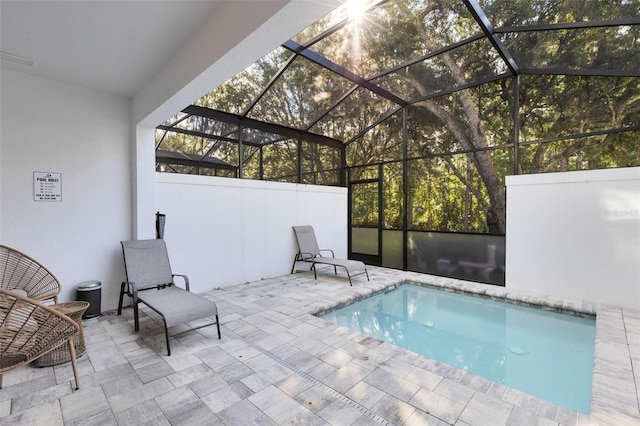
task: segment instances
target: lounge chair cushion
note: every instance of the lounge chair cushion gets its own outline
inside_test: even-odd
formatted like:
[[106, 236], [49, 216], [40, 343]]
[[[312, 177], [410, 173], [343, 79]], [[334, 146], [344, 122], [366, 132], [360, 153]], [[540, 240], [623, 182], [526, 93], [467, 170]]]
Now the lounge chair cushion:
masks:
[[335, 266], [339, 266], [345, 268], [352, 275], [359, 271], [363, 272], [367, 269], [364, 263], [360, 261], [346, 259], [326, 257], [316, 257], [312, 259], [315, 263], [326, 264]]
[[152, 289], [138, 292], [138, 299], [146, 305], [159, 312], [164, 316], [167, 327], [171, 327], [176, 325], [211, 316], [217, 315], [217, 306], [211, 301], [202, 296], [183, 289], [176, 286], [172, 286], [159, 290]]

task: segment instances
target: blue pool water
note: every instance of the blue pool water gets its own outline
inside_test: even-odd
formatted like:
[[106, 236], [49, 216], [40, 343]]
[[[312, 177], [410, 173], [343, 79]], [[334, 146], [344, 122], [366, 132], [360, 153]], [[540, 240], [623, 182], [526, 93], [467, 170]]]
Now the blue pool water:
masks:
[[377, 295], [323, 315], [324, 319], [461, 369], [580, 412], [588, 413], [591, 393], [595, 331], [595, 320], [536, 309], [488, 299], [408, 284], [404, 284], [390, 292]]

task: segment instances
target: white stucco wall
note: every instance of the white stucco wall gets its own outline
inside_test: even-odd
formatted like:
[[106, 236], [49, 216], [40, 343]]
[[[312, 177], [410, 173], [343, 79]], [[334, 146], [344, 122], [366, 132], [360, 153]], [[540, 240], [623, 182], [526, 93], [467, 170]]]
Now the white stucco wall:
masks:
[[188, 274], [193, 291], [203, 292], [215, 288], [282, 275], [290, 272], [294, 255], [298, 251], [291, 226], [313, 224], [320, 246], [335, 249], [336, 256], [347, 257], [347, 189], [343, 188], [187, 175], [157, 173], [156, 204], [160, 212], [166, 215], [165, 236], [174, 273]]
[[532, 175], [508, 176], [507, 181], [506, 287], [514, 289], [636, 308], [640, 307], [640, 167]]
[[[131, 232], [130, 136], [130, 102], [125, 98], [103, 92], [3, 69], [1, 82], [0, 141], [2, 156], [0, 160], [1, 188], [0, 241], [30, 255], [48, 267], [62, 281], [63, 289], [60, 297], [62, 301], [75, 300], [75, 288], [78, 283], [87, 280], [98, 280], [103, 283], [102, 310], [116, 307], [118, 286], [124, 271], [119, 244], [120, 239], [128, 239]], [[58, 202], [34, 202], [33, 171], [62, 173], [62, 200]]]

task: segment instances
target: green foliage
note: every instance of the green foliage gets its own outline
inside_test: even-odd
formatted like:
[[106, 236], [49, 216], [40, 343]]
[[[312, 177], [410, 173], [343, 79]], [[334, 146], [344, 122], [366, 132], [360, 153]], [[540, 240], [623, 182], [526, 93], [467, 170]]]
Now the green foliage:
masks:
[[[503, 0], [481, 1], [481, 5], [494, 28], [509, 27], [496, 34], [523, 71], [518, 88], [502, 57], [485, 37], [450, 50], [446, 47], [483, 33], [464, 4], [458, 0], [391, 0], [371, 9], [360, 23], [348, 22], [308, 48], [321, 56], [411, 103], [404, 110], [389, 100], [303, 58], [280, 47], [195, 103], [200, 105], [335, 138], [344, 142], [350, 182], [375, 178], [376, 182], [352, 186], [352, 223], [398, 229], [504, 233], [506, 218], [504, 177], [514, 172], [515, 142], [520, 143], [518, 165], [521, 174], [640, 165], [640, 116], [640, 77], [614, 76], [640, 70], [640, 25], [609, 25], [598, 28], [554, 29], [521, 31], [523, 26], [610, 20], [640, 16], [640, 3], [636, 0], [589, 1], [585, 0]], [[212, 139], [178, 133], [158, 132], [159, 148], [213, 157], [242, 168], [245, 178], [324, 184], [340, 184], [341, 150], [257, 132], [243, 134], [243, 140], [257, 144], [244, 146], [241, 160], [236, 145], [226, 139], [238, 138], [238, 128], [197, 116], [181, 121], [180, 129], [217, 136]], [[304, 44], [347, 16], [344, 7], [293, 38]], [[407, 116], [406, 147], [402, 113]], [[574, 74], [611, 73], [611, 77]], [[194, 173], [187, 168], [174, 167], [175, 171]], [[518, 93], [519, 111], [514, 110]], [[484, 84], [467, 86], [481, 80]]]

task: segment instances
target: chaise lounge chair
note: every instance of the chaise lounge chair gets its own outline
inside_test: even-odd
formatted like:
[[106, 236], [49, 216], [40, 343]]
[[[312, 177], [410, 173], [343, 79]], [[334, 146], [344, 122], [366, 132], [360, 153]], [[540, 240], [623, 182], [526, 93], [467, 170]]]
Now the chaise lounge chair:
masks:
[[[299, 250], [294, 259], [291, 273], [293, 273], [297, 262], [311, 262], [311, 268], [314, 272], [314, 278], [317, 279], [316, 264], [324, 264], [334, 266], [334, 272], [337, 276], [337, 267], [345, 268], [351, 286], [353, 285], [351, 278], [364, 273], [369, 281], [368, 273], [364, 263], [360, 261], [336, 258], [332, 249], [319, 249], [315, 234], [312, 226], [306, 225], [304, 226], [293, 226]], [[322, 251], [331, 253], [331, 257], [323, 257], [321, 254]]]
[[[122, 282], [118, 310], [118, 315], [121, 315], [124, 293], [133, 298], [135, 332], [139, 331], [139, 321], [138, 304], [143, 303], [156, 312], [162, 317], [164, 323], [167, 351], [168, 356], [171, 356], [168, 328], [183, 323], [214, 316], [216, 321], [218, 338], [221, 338], [217, 307], [215, 303], [202, 296], [189, 291], [189, 282], [186, 275], [172, 274], [165, 242], [161, 238], [151, 240], [137, 240], [121, 242], [122, 246], [126, 273], [126, 281]], [[185, 289], [178, 287], [174, 281], [175, 277], [181, 277], [184, 282]], [[203, 326], [214, 325], [210, 323]]]

